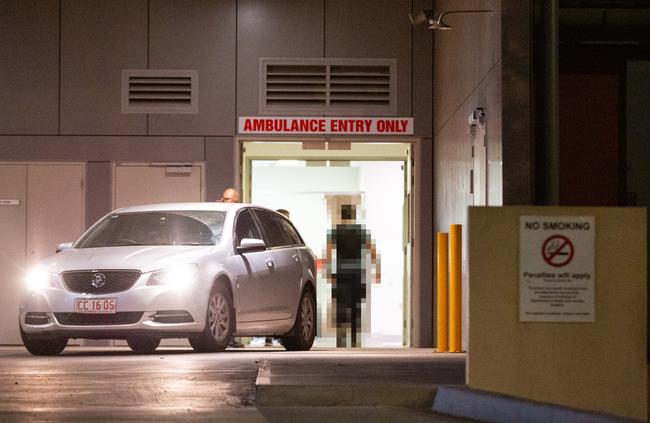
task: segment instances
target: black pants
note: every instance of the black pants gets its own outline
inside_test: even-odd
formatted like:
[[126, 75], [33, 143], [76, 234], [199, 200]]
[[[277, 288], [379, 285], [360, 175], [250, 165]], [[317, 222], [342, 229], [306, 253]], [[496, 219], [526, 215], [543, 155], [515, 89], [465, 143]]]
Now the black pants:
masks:
[[337, 346], [345, 346], [345, 331], [341, 340], [338, 329], [344, 328], [348, 323], [351, 327], [351, 343], [353, 347], [359, 346], [360, 341], [361, 321], [361, 308], [362, 302], [365, 298], [365, 285], [363, 281], [361, 272], [336, 273], [332, 293], [332, 297], [336, 302]]

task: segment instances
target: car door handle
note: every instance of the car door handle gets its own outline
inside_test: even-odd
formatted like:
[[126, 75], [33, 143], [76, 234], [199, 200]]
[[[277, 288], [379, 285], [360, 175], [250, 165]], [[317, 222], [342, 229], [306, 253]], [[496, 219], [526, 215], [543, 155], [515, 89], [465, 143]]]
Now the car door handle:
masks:
[[268, 268], [271, 269], [274, 267], [274, 263], [272, 259], [267, 259], [265, 262]]
[[295, 262], [300, 262], [300, 256], [299, 254], [296, 254], [292, 255], [292, 257], [293, 258]]

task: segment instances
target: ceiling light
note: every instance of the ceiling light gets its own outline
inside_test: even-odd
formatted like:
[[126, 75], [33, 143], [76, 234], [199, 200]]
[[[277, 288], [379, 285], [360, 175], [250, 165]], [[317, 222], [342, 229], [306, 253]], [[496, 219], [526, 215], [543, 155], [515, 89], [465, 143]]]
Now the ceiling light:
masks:
[[431, 9], [424, 9], [414, 15], [410, 14], [409, 15], [413, 26], [416, 26], [423, 22], [428, 22], [428, 29], [433, 30], [445, 30], [453, 28], [442, 20], [444, 16], [451, 14], [483, 13], [493, 13], [493, 10], [486, 9], [466, 10], [453, 10], [444, 12], [438, 15]]

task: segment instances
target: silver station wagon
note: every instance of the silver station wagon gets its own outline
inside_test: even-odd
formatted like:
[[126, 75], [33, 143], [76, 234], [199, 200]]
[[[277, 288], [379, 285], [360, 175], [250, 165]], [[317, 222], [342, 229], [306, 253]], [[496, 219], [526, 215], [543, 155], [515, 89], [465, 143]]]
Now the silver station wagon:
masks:
[[125, 339], [131, 349], [137, 352], [151, 352], [157, 348], [162, 338], [187, 338], [196, 352], [224, 351], [233, 336], [271, 336], [279, 338], [286, 350], [310, 350], [316, 331], [316, 273], [314, 256], [290, 221], [279, 213], [265, 208], [244, 204], [210, 203], [176, 203], [140, 206], [118, 209], [98, 221], [76, 243], [59, 246], [60, 252], [44, 260], [26, 276], [26, 288], [20, 303], [19, 325], [24, 345], [34, 355], [54, 355], [62, 352], [70, 338], [107, 339]]

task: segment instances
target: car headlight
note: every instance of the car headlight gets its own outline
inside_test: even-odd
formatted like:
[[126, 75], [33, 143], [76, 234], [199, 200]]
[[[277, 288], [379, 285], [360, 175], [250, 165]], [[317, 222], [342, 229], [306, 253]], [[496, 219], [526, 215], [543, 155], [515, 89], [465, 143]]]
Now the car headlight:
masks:
[[199, 271], [199, 266], [196, 264], [185, 264], [183, 265], [175, 266], [164, 269], [158, 271], [152, 272], [147, 282], [147, 285], [173, 285], [183, 287], [194, 281]]
[[25, 282], [26, 286], [28, 290], [36, 292], [41, 291], [47, 288], [52, 288], [56, 286], [57, 275], [50, 273], [38, 268], [34, 268], [26, 275]]

